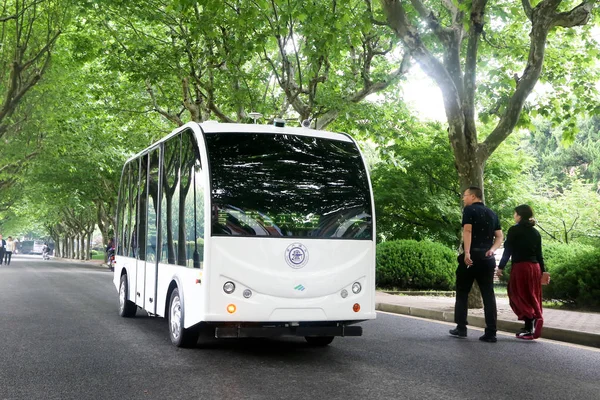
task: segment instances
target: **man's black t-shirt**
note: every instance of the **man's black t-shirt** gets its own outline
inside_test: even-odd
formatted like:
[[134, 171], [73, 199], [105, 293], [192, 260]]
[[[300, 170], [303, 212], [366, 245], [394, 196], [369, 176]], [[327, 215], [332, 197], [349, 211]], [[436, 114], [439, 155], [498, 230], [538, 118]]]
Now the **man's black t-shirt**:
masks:
[[481, 202], [477, 202], [463, 208], [463, 212], [462, 225], [471, 224], [472, 226], [471, 252], [478, 251], [486, 251], [490, 249], [494, 243], [495, 231], [501, 230], [499, 220], [496, 214]]

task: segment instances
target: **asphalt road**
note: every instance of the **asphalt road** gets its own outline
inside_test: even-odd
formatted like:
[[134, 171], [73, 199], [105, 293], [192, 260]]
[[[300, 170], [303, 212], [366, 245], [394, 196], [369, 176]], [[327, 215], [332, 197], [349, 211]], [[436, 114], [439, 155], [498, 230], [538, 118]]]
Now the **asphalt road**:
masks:
[[472, 330], [467, 341], [448, 337], [448, 324], [380, 313], [376, 320], [364, 323], [364, 336], [357, 338], [338, 338], [327, 348], [309, 347], [303, 339], [269, 340], [232, 340], [214, 341], [194, 349], [178, 349], [170, 344], [165, 320], [139, 315], [133, 319], [120, 318], [117, 313], [117, 293], [107, 269], [96, 266], [30, 258], [24, 259], [16, 256], [10, 266], [0, 266], [0, 399], [342, 399], [598, 399], [600, 391], [600, 354], [599, 350], [545, 341], [521, 342], [508, 335], [501, 335], [495, 344], [477, 341], [480, 331]]

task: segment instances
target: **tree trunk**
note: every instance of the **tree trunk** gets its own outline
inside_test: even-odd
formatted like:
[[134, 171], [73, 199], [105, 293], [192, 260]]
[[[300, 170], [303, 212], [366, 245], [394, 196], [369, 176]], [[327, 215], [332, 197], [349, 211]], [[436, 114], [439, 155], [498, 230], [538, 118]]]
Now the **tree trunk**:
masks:
[[90, 223], [87, 229], [86, 242], [86, 260], [90, 260], [91, 258], [91, 242], [94, 229], [96, 225], [94, 222], [90, 222]]
[[86, 249], [85, 242], [86, 234], [82, 232], [80, 236], [79, 251], [80, 251], [79, 258], [79, 259], [83, 261], [87, 259], [87, 255], [85, 249]]
[[[111, 215], [110, 210], [113, 208], [109, 205], [108, 207], [102, 202], [99, 202], [97, 209], [97, 219], [96, 223], [101, 233], [103, 242], [104, 249], [108, 244], [111, 238], [116, 238], [116, 221]], [[106, 208], [108, 208], [107, 212]]]
[[87, 232], [89, 233], [88, 234], [86, 238], [86, 260], [90, 260], [91, 256], [91, 243], [92, 233]]
[[71, 258], [73, 259], [77, 259], [78, 257], [78, 247], [79, 239], [78, 235], [75, 235], [72, 240], [72, 254]]
[[469, 294], [468, 301], [468, 308], [473, 309], [480, 309], [483, 307], [483, 303], [481, 293], [477, 282], [475, 280], [472, 287], [472, 288]]
[[69, 237], [67, 233], [64, 238], [63, 247], [63, 258], [69, 258], [69, 245], [68, 247]]
[[60, 236], [61, 235], [57, 236], [55, 246], [55, 257], [62, 257], [61, 244], [61, 240]]
[[[456, 166], [458, 171], [461, 193], [469, 187], [474, 186], [478, 187], [484, 190], [483, 183], [483, 172], [484, 164], [477, 162], [477, 155], [472, 153], [466, 155], [465, 159], [459, 159], [459, 155], [455, 153], [456, 161]], [[483, 308], [483, 303], [480, 290], [477, 282], [474, 282], [473, 286], [469, 294], [468, 303], [468, 308], [474, 309], [475, 308]]]

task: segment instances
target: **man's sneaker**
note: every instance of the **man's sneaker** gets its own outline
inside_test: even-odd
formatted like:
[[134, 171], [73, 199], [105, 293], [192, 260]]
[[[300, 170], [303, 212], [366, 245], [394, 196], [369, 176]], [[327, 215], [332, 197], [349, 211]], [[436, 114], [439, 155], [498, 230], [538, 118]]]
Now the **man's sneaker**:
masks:
[[495, 335], [484, 334], [478, 339], [481, 341], [492, 343], [498, 342], [497, 341], [497, 339]]
[[523, 330], [522, 331], [517, 333], [516, 336], [517, 339], [528, 340], [532, 340], [534, 339], [533, 334], [531, 331]]
[[449, 329], [449, 334], [454, 337], [461, 338], [466, 338], [467, 336], [467, 331], [465, 330], [461, 330], [457, 328], [454, 329], [450, 330]]
[[535, 339], [537, 339], [541, 337], [542, 330], [543, 326], [543, 319], [541, 318], [537, 318], [539, 319], [534, 319], [533, 326], [534, 324], [533, 337]]

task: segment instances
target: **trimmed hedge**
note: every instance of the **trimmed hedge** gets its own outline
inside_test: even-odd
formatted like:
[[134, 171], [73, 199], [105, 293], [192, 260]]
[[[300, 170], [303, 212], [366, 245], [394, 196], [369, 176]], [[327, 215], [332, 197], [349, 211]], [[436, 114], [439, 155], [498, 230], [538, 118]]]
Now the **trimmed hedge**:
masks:
[[581, 308], [589, 308], [600, 309], [600, 249], [596, 249], [585, 253], [580, 254], [553, 267], [551, 271], [551, 280], [550, 284], [544, 287], [544, 298], [548, 299], [555, 300], [574, 305]]
[[457, 265], [456, 252], [444, 245], [427, 241], [402, 240], [381, 243], [377, 246], [376, 267], [376, 282], [378, 287], [392, 289], [451, 290], [455, 284], [455, 272]]
[[543, 254], [547, 272], [553, 273], [555, 268], [560, 265], [573, 261], [573, 259], [593, 251], [595, 247], [587, 245], [575, 243], [568, 244], [556, 243], [550, 243], [546, 244], [543, 244]]
[[[552, 275], [556, 267], [565, 263], [572, 262], [573, 259], [584, 254], [586, 254], [594, 250], [594, 246], [585, 245], [576, 243], [568, 244], [551, 242], [547, 243], [542, 243], [542, 249], [546, 271]], [[499, 279], [504, 283], [508, 282], [510, 274], [512, 263], [510, 260], [504, 270], [504, 275]]]

